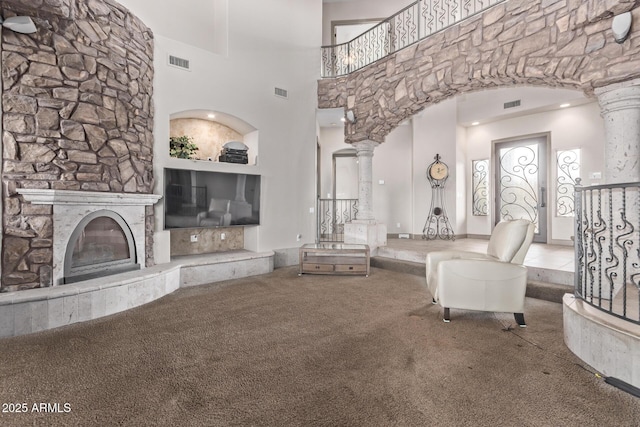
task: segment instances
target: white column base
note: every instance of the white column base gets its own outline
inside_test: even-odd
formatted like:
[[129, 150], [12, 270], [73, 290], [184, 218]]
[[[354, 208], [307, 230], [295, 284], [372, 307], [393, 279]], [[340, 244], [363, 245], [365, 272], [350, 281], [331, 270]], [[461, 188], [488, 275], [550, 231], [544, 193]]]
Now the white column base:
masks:
[[605, 375], [617, 378], [636, 387], [640, 387], [640, 336], [637, 332], [638, 326], [617, 318], [588, 305], [571, 294], [565, 294], [563, 298], [563, 319], [564, 341], [568, 348], [577, 356], [593, 368]]
[[387, 245], [387, 229], [386, 224], [368, 220], [355, 220], [350, 223], [346, 223], [344, 227], [344, 242], [347, 244], [365, 244], [369, 245], [371, 251], [379, 247]]

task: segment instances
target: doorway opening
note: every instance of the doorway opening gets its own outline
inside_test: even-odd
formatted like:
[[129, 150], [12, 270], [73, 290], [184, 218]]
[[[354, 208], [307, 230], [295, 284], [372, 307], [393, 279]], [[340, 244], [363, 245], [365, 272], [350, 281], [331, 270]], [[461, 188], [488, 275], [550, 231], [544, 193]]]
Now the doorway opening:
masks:
[[549, 134], [538, 134], [494, 142], [495, 188], [495, 208], [494, 223], [504, 220], [519, 219], [527, 219], [535, 224], [534, 242], [541, 243], [547, 243], [547, 180], [548, 160], [547, 156], [549, 140]]
[[331, 198], [324, 199], [318, 198], [318, 215], [317, 238], [318, 242], [326, 241], [339, 242], [344, 242], [344, 225], [356, 219], [358, 199], [358, 161], [355, 149], [343, 149], [332, 153], [332, 177], [333, 193]]

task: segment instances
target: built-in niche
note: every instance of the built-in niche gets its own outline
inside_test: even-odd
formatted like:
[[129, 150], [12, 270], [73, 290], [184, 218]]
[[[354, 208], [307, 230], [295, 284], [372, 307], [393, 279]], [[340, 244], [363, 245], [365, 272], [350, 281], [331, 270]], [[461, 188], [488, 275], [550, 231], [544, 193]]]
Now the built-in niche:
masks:
[[191, 155], [190, 159], [203, 161], [237, 163], [251, 165], [256, 165], [258, 157], [258, 131], [243, 120], [225, 113], [202, 110], [191, 110], [171, 115], [169, 134], [170, 138], [183, 138], [196, 146], [197, 150]]

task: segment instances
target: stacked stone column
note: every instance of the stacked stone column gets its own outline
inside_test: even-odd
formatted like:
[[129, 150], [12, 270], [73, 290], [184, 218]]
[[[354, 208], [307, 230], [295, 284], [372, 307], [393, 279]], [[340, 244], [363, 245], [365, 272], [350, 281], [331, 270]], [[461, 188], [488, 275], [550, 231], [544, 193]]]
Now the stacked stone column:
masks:
[[640, 80], [634, 80], [626, 83], [612, 85], [597, 89], [595, 92], [598, 97], [602, 112], [602, 116], [604, 120], [606, 141], [605, 148], [605, 183], [610, 184], [640, 181]]

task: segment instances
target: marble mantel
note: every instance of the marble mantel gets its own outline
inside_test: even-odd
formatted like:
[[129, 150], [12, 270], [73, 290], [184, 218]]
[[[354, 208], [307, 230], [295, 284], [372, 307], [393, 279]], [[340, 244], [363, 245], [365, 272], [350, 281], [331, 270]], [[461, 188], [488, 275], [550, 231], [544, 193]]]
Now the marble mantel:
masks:
[[154, 204], [163, 196], [152, 194], [124, 193], [100, 192], [44, 189], [17, 189], [17, 192], [23, 196], [24, 200], [33, 204], [48, 205], [110, 205], [114, 204], [124, 206], [149, 206]]
[[145, 207], [154, 204], [163, 196], [152, 194], [100, 192], [44, 189], [17, 189], [18, 193], [23, 196], [25, 202], [40, 205], [53, 205], [53, 264], [52, 279], [50, 285], [55, 286], [63, 284], [64, 272], [64, 259], [70, 236], [83, 218], [92, 213], [102, 210], [114, 212], [122, 217], [131, 230], [135, 243], [137, 261], [141, 268], [145, 268], [146, 251], [145, 244]]

